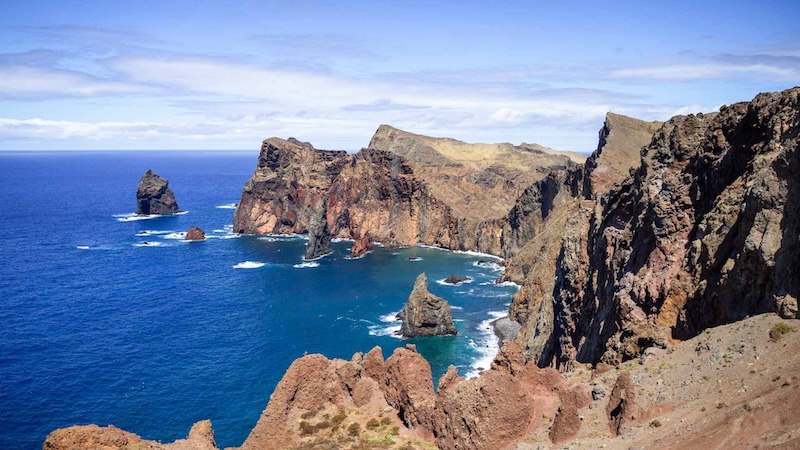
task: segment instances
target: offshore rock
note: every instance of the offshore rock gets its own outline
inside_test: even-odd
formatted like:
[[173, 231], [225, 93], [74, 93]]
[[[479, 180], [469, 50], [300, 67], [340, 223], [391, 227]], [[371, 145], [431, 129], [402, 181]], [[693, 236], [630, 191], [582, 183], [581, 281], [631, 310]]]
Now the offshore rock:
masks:
[[205, 240], [205, 232], [201, 228], [194, 226], [190, 226], [190, 227], [185, 236], [185, 240], [190, 241], [200, 241]]
[[466, 281], [470, 281], [471, 279], [470, 277], [453, 274], [449, 275], [444, 281], [444, 283], [451, 284], [455, 285]]
[[309, 238], [304, 257], [305, 260], [312, 260], [317, 259], [329, 254], [333, 251], [330, 231], [328, 227], [328, 223], [325, 217], [324, 203], [320, 201], [320, 205], [317, 208], [317, 213], [312, 216], [309, 226], [308, 233]]
[[173, 191], [169, 188], [167, 180], [153, 173], [151, 169], [144, 173], [140, 180], [137, 191], [137, 207], [136, 214], [143, 215], [161, 215], [174, 214], [178, 212], [178, 206]]
[[367, 231], [364, 236], [358, 239], [355, 239], [351, 248], [351, 258], [358, 258], [371, 251], [373, 247], [373, 243], [371, 237]]
[[406, 337], [451, 335], [457, 334], [452, 318], [451, 306], [442, 298], [432, 294], [428, 290], [428, 278], [423, 272], [417, 278], [412, 291], [405, 306], [398, 316], [403, 322], [401, 327], [400, 334]]

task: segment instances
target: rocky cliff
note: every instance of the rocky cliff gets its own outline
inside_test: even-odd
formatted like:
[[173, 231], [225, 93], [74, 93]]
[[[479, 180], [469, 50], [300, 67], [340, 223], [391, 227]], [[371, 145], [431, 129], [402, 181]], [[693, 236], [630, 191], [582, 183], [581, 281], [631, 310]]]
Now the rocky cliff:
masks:
[[140, 180], [137, 191], [137, 207], [136, 214], [145, 215], [159, 215], [174, 214], [178, 212], [178, 206], [173, 192], [169, 187], [167, 180], [149, 170], [143, 174]]
[[674, 339], [688, 339], [708, 327], [740, 320], [749, 315], [775, 310], [787, 317], [797, 317], [796, 299], [800, 293], [797, 192], [800, 170], [797, 151], [800, 122], [799, 88], [757, 96], [752, 102], [723, 107], [719, 113], [675, 117], [656, 130], [649, 144], [642, 149], [639, 163], [617, 188], [602, 191], [608, 184], [594, 176], [605, 152], [597, 151], [587, 164], [584, 197], [594, 200], [575, 200], [567, 217], [529, 242], [533, 254], [550, 256], [530, 267], [513, 269], [523, 275], [526, 284], [511, 306], [511, 315], [526, 325], [518, 337], [530, 359], [567, 370], [575, 362], [615, 364], [639, 356], [646, 347], [668, 345]]
[[429, 292], [428, 277], [423, 273], [416, 278], [413, 289], [404, 307], [397, 317], [403, 322], [399, 333], [405, 337], [431, 336], [454, 335], [457, 331], [453, 322], [451, 308], [447, 301]]
[[313, 217], [323, 211], [331, 236], [340, 238], [361, 239], [369, 233], [372, 240], [388, 244], [410, 245], [421, 243], [452, 249], [472, 249], [498, 254], [512, 254], [533, 231], [514, 217], [505, 219], [521, 195], [534, 183], [546, 179], [549, 173], [579, 167], [572, 159], [576, 155], [566, 155], [535, 145], [514, 146], [510, 144], [469, 144], [450, 139], [434, 138], [412, 134], [383, 125], [378, 130], [367, 148], [355, 154], [316, 150], [310, 144], [291, 139], [287, 141], [275, 138], [264, 141], [255, 173], [245, 186], [234, 217], [234, 231], [245, 233], [307, 233]]

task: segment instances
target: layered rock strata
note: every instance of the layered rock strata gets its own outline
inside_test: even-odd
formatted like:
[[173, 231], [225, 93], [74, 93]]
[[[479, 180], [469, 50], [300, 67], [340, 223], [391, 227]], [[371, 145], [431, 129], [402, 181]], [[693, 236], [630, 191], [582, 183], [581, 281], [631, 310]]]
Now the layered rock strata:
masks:
[[178, 206], [173, 192], [169, 186], [167, 180], [148, 170], [141, 178], [137, 190], [137, 205], [136, 214], [143, 215], [161, 215], [174, 214], [178, 212]]
[[405, 337], [431, 336], [456, 335], [457, 331], [452, 319], [452, 309], [446, 300], [429, 292], [428, 278], [423, 272], [416, 279], [411, 293], [405, 306], [397, 316], [403, 322], [399, 333]]

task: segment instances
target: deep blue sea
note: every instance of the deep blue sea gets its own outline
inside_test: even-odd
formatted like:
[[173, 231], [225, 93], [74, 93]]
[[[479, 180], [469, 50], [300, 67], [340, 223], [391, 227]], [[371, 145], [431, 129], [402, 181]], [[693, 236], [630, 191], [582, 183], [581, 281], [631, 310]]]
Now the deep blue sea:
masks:
[[[0, 449], [39, 449], [48, 431], [76, 424], [112, 424], [148, 439], [167, 441], [185, 437], [194, 421], [211, 418], [220, 447], [242, 444], [287, 367], [305, 352], [349, 359], [353, 353], [381, 345], [387, 358], [396, 347], [413, 342], [431, 364], [436, 379], [453, 363], [463, 376], [487, 366], [497, 347], [488, 322], [504, 313], [516, 287], [493, 284], [501, 269], [496, 264], [477, 264], [481, 256], [417, 247], [391, 252], [380, 248], [358, 260], [347, 259], [350, 242], [334, 243], [335, 253], [312, 264], [301, 264], [306, 240], [301, 237], [236, 236], [230, 232], [233, 207], [255, 166], [258, 152], [60, 152], [0, 153], [0, 443]], [[427, 272], [432, 292], [450, 301], [459, 336], [402, 340], [391, 333], [400, 327], [394, 320], [420, 272]], [[168, 179], [184, 215], [132, 221], [138, 179], [149, 168]], [[205, 229], [208, 240], [185, 244], [179, 238], [192, 224]], [[472, 282], [452, 287], [435, 282], [453, 273], [474, 277]], [[408, 260], [415, 253], [421, 261]]]

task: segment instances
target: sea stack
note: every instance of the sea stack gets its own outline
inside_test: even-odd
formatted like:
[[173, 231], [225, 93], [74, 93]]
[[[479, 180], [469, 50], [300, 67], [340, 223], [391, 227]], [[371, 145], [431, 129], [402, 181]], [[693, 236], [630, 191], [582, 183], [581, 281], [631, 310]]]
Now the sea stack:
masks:
[[355, 239], [351, 248], [351, 258], [357, 258], [362, 256], [369, 252], [373, 249], [373, 243], [370, 235], [371, 234], [367, 233], [360, 238]]
[[427, 276], [423, 273], [417, 277], [412, 291], [405, 306], [398, 316], [403, 322], [401, 327], [400, 334], [405, 337], [430, 336], [452, 335], [457, 334], [452, 318], [451, 306], [444, 299], [430, 293]]
[[324, 206], [317, 209], [322, 211], [312, 217], [309, 225], [308, 234], [309, 238], [304, 258], [306, 260], [314, 260], [332, 253], [331, 235], [328, 225]]
[[204, 230], [198, 227], [192, 225], [187, 232], [185, 239], [187, 241], [200, 241], [205, 240], [205, 234]]
[[148, 170], [142, 177], [139, 183], [137, 191], [137, 215], [161, 215], [174, 214], [178, 212], [178, 206], [173, 191], [169, 188], [167, 180]]

